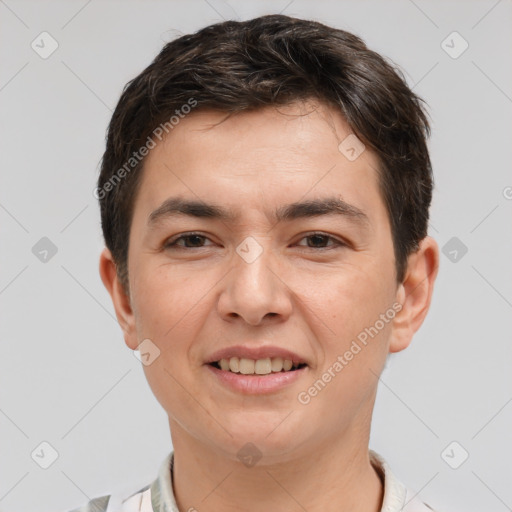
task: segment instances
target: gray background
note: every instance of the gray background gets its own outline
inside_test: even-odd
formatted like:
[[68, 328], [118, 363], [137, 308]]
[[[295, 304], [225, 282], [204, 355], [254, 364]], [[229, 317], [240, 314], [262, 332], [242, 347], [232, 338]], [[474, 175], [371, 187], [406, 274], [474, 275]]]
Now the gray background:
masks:
[[[0, 0], [0, 113], [1, 119], [0, 264], [0, 511], [65, 511], [101, 494], [151, 481], [171, 447], [166, 416], [146, 383], [140, 363], [125, 345], [97, 269], [102, 242], [97, 205], [92, 193], [104, 144], [105, 129], [124, 84], [146, 66], [167, 40], [225, 18], [243, 19], [276, 12], [316, 19], [354, 32], [405, 70], [408, 83], [429, 103], [433, 124], [431, 147], [436, 183], [430, 230], [442, 248], [454, 237], [443, 254], [431, 312], [409, 349], [393, 358], [383, 374], [374, 416], [371, 447], [387, 458], [396, 474], [440, 512], [512, 511], [511, 463], [512, 449], [511, 323], [512, 293], [511, 281], [512, 139], [512, 3], [508, 1], [314, 1], [239, 2], [207, 1], [65, 1], [37, 2]], [[48, 469], [42, 469], [30, 455], [44, 441], [49, 442], [60, 455]], [[48, 31], [60, 46], [45, 60], [30, 47], [42, 31]], [[41, 245], [31, 249], [45, 236], [58, 248], [42, 262]], [[456, 59], [464, 41], [453, 37], [442, 43], [455, 30], [470, 46]], [[450, 468], [461, 460], [465, 449], [470, 457], [457, 469]], [[39, 449], [41, 463], [51, 452]], [[459, 443], [443, 453], [452, 441]], [[463, 256], [460, 243], [469, 249]]]

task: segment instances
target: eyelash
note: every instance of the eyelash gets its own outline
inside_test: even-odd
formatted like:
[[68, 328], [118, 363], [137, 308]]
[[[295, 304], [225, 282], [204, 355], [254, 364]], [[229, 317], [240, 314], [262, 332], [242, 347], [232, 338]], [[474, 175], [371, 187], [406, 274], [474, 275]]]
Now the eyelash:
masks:
[[[177, 250], [203, 249], [205, 246], [195, 247], [186, 247], [177, 245], [178, 240], [184, 240], [188, 238], [196, 236], [208, 240], [208, 237], [197, 232], [191, 232], [187, 233], [184, 233], [165, 242], [163, 247], [164, 249]], [[327, 238], [327, 242], [331, 241], [334, 243], [330, 246], [324, 247], [311, 247], [305, 246], [305, 249], [330, 250], [340, 247], [346, 247], [347, 244], [328, 234], [321, 232], [313, 232], [303, 236], [300, 240], [317, 236]]]

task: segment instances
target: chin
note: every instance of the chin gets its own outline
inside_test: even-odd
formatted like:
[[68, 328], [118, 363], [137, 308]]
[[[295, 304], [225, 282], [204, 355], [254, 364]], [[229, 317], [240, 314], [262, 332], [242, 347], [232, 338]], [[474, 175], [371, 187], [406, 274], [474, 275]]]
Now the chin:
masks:
[[268, 421], [261, 421], [262, 413], [259, 413], [260, 417], [260, 421], [255, 421], [250, 414], [245, 422], [240, 417], [236, 423], [237, 424], [225, 425], [226, 429], [231, 435], [229, 438], [223, 437], [222, 441], [219, 440], [219, 445], [232, 456], [233, 454], [238, 458], [240, 450], [244, 450], [259, 452], [269, 461], [269, 458], [276, 458], [276, 461], [280, 461], [288, 455], [296, 451], [303, 441], [301, 434], [305, 434], [304, 429], [292, 424], [284, 426], [289, 419], [282, 420], [286, 417], [286, 414], [273, 415]]

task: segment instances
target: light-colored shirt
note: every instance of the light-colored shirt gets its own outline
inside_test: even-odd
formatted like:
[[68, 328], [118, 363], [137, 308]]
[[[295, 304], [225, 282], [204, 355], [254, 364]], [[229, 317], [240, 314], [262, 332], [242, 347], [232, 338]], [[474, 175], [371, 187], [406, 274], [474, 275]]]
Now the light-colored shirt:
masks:
[[[183, 511], [178, 510], [173, 489], [172, 476], [174, 451], [171, 451], [162, 463], [157, 477], [152, 483], [133, 493], [123, 496], [114, 494], [95, 498], [81, 508], [75, 509], [71, 512], [198, 512], [192, 507]], [[431, 512], [433, 509], [418, 499], [415, 493], [405, 486], [394, 476], [385, 460], [375, 452], [370, 449], [370, 459], [373, 466], [383, 481], [384, 485], [384, 494], [381, 512]]]

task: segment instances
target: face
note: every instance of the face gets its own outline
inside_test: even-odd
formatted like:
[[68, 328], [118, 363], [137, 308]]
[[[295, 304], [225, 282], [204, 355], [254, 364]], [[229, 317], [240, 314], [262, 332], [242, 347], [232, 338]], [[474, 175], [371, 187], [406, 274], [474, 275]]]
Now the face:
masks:
[[[129, 245], [129, 306], [116, 305], [127, 343], [133, 350], [144, 340], [151, 339], [146, 376], [155, 395], [168, 414], [173, 434], [185, 435], [233, 459], [240, 448], [250, 441], [269, 457], [283, 460], [294, 451], [316, 449], [343, 434], [366, 436], [379, 375], [389, 352], [401, 349], [400, 321], [405, 289], [396, 283], [395, 262], [389, 219], [377, 182], [378, 158], [367, 148], [354, 160], [354, 152], [339, 143], [353, 132], [340, 115], [322, 104], [307, 103], [242, 113], [226, 118], [225, 112], [197, 111], [184, 118], [148, 156], [134, 209]], [[238, 377], [230, 372], [230, 384], [209, 364], [217, 351], [235, 346], [253, 349], [272, 347], [293, 352], [300, 362], [308, 364], [300, 370], [278, 373], [290, 380], [276, 385], [275, 375]]]

